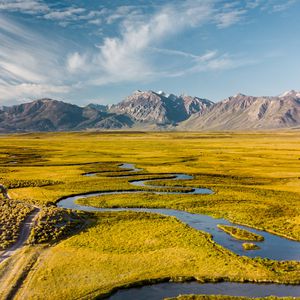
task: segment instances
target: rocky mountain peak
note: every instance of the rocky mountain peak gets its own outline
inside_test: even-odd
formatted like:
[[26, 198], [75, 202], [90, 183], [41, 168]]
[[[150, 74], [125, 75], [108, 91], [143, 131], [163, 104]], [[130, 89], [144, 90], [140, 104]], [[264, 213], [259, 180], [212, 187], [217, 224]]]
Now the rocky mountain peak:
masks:
[[249, 96], [242, 93], [238, 93], [232, 96], [230, 96], [226, 99], [222, 101], [237, 101], [235, 102], [244, 101], [246, 99], [254, 98], [252, 97], [254, 96]]
[[39, 131], [56, 131], [67, 130], [65, 131], [80, 130], [90, 128], [110, 128], [110, 129], [126, 127], [130, 127], [133, 122], [129, 117], [120, 116], [106, 113], [90, 107], [80, 107], [76, 105], [46, 98], [5, 108], [4, 110], [0, 111], [0, 132], [16, 132]]
[[165, 93], [165, 92], [160, 90], [160, 91], [157, 92], [158, 95], [168, 98], [169, 96], [169, 94]]
[[238, 92], [238, 93], [231, 97], [232, 98], [239, 98], [246, 97], [246, 95], [242, 93]]
[[285, 92], [278, 96], [281, 98], [287, 97], [291, 97], [300, 98], [300, 92], [298, 91], [293, 90], [289, 90]]
[[186, 96], [177, 96], [173, 94], [168, 94], [163, 91], [155, 92], [150, 90], [148, 91], [136, 91], [131, 95], [126, 98], [120, 103], [112, 106], [109, 111], [120, 114], [127, 114], [135, 120], [139, 122], [161, 124], [175, 124], [187, 119], [190, 116], [195, 113], [202, 112], [212, 105], [213, 103], [210, 101], [196, 97]]
[[283, 128], [292, 127], [296, 127], [300, 125], [300, 99], [298, 99], [298, 92], [294, 91], [289, 91], [277, 97], [270, 97], [266, 96], [258, 97], [244, 95], [240, 93], [215, 104], [207, 111], [202, 115], [195, 115], [182, 124], [182, 128], [187, 128], [195, 130], [199, 130], [203, 129], [208, 130], [246, 130]]
[[146, 130], [160, 130], [177, 128], [177, 130], [255, 130], [281, 128], [300, 128], [300, 92], [293, 90], [288, 91], [276, 97], [261, 96], [261, 97], [250, 96], [239, 93], [215, 104], [208, 100], [183, 94], [179, 96], [161, 91], [157, 92], [137, 90], [121, 102], [112, 106], [96, 104], [90, 104], [84, 107], [80, 107], [76, 105], [46, 98], [18, 105], [0, 107], [0, 132], [53, 131], [66, 131], [92, 129], [125, 129], [132, 128]]

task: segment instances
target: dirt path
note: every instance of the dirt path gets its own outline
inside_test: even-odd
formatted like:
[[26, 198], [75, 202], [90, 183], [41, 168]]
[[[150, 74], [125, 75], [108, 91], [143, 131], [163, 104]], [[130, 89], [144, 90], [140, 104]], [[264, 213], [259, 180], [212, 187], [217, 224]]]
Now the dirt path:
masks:
[[25, 218], [24, 222], [22, 222], [19, 238], [18, 238], [17, 242], [7, 249], [0, 253], [0, 263], [6, 259], [12, 256], [13, 254], [24, 246], [26, 242], [29, 237], [31, 230], [33, 227], [40, 210], [38, 207], [35, 207], [33, 211]]

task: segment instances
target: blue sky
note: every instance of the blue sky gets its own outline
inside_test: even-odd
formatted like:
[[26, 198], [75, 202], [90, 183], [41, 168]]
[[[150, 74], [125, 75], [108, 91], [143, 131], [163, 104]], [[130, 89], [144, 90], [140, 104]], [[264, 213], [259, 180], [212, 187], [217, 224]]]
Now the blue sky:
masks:
[[156, 0], [116, 0], [112, 1], [80, 0], [53, 1], [39, 0], [0, 0], [0, 105], [8, 105], [44, 97], [49, 97], [82, 105], [92, 102], [106, 104], [118, 102], [135, 90], [162, 90], [171, 93], [204, 97], [216, 102], [239, 92], [251, 95], [276, 95], [290, 89], [300, 90], [300, 21], [300, 0], [250, 0], [246, 1], [204, 0], [174, 0], [170, 1]]

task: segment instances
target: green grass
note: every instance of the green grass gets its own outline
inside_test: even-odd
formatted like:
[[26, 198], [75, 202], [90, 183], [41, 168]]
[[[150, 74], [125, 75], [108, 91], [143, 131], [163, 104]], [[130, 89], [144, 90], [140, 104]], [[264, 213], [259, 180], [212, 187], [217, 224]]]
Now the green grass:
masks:
[[33, 210], [33, 208], [23, 203], [0, 198], [0, 250], [4, 250], [10, 246], [15, 243], [19, 236], [19, 229], [22, 223], [25, 219], [28, 214]]
[[253, 243], [243, 243], [243, 245], [242, 245], [245, 251], [246, 250], [255, 250], [260, 249], [260, 247]]
[[[14, 199], [43, 206], [52, 203], [65, 196], [96, 191], [135, 190], [150, 190], [132, 186], [127, 180], [159, 178], [168, 177], [170, 173], [186, 173], [194, 176], [194, 180], [156, 180], [153, 184], [186, 188], [201, 187], [212, 188], [214, 195], [156, 195], [152, 193], [142, 193], [134, 195], [108, 195], [79, 201], [103, 207], [164, 207], [221, 217], [237, 223], [247, 225], [300, 241], [300, 131], [290, 132], [231, 133], [56, 133], [11, 135], [0, 138], [0, 178], [10, 186], [9, 193]], [[60, 242], [43, 253], [28, 278], [23, 290], [34, 296], [72, 299], [72, 295], [102, 294], [116, 287], [144, 280], [151, 280], [169, 277], [194, 276], [211, 280], [225, 277], [231, 280], [262, 280], [286, 282], [296, 282], [300, 277], [300, 267], [298, 262], [278, 262], [238, 257], [212, 243], [207, 236], [193, 230], [171, 218], [149, 217], [143, 214], [111, 214], [98, 214], [94, 224], [86, 231]], [[125, 162], [134, 163], [144, 170], [127, 178], [117, 176], [130, 174], [119, 170], [118, 164]], [[41, 293], [57, 285], [54, 295]], [[88, 172], [100, 172], [92, 178], [81, 175]], [[46, 230], [48, 236], [52, 230]], [[2, 218], [5, 210], [1, 210]]]
[[[22, 188], [15, 188], [10, 191], [15, 198], [24, 199], [29, 202], [44, 204], [55, 201], [59, 198], [70, 194], [83, 193], [91, 191], [126, 190], [139, 189], [128, 184], [128, 179], [107, 177], [109, 172], [101, 173], [97, 176], [90, 178], [81, 176], [83, 172], [100, 171], [118, 171], [117, 164], [124, 162], [133, 162], [144, 169], [143, 174], [159, 174], [173, 172], [184, 172], [195, 175], [195, 179], [190, 181], [169, 181], [160, 183], [168, 185], [211, 187], [216, 193], [211, 196], [176, 196], [152, 197], [151, 204], [145, 197], [127, 198], [119, 195], [114, 198], [121, 203], [124, 198], [126, 203], [150, 206], [155, 202], [157, 206], [175, 208], [223, 217], [236, 222], [253, 226], [300, 240], [299, 179], [300, 175], [299, 144], [300, 136], [298, 132], [286, 132], [284, 133], [235, 134], [171, 133], [123, 134], [119, 133], [105, 134], [90, 134], [86, 133], [70, 134], [19, 135], [7, 137], [2, 145], [4, 177], [12, 182], [37, 182], [41, 185], [45, 180], [50, 180], [49, 185], [43, 186], [30, 186]], [[23, 153], [24, 149], [28, 156], [18, 156], [18, 163], [14, 165], [7, 165], [9, 150], [13, 154]], [[31, 157], [34, 150], [39, 153], [39, 158]], [[17, 143], [18, 147], [9, 146]], [[137, 179], [142, 176], [131, 176]]]
[[29, 239], [29, 244], [50, 243], [56, 242], [66, 237], [79, 231], [88, 221], [89, 214], [74, 211], [61, 209], [56, 207], [43, 207], [38, 216], [37, 223], [31, 232]]
[[[266, 264], [264, 260], [255, 260], [235, 255], [212, 242], [208, 234], [202, 233], [185, 225], [173, 218], [153, 214], [129, 212], [121, 212], [117, 213], [95, 213], [96, 222], [87, 229], [79, 234], [61, 242], [47, 251], [41, 258], [35, 270], [25, 283], [26, 289], [26, 298], [31, 299], [72, 299], [86, 296], [90, 299], [96, 296], [110, 292], [114, 287], [130, 285], [138, 281], [155, 282], [167, 278], [175, 280], [183, 280], [187, 278], [194, 278], [200, 281], [216, 281], [220, 280], [237, 281], [270, 281], [275, 280], [279, 282], [293, 281], [298, 283], [300, 266], [296, 264], [289, 264], [290, 272], [284, 272], [279, 263], [275, 262], [270, 265]], [[24, 294], [20, 293], [16, 299], [24, 299]], [[48, 289], [51, 293], [45, 293]]]
[[219, 228], [233, 237], [240, 240], [257, 241], [263, 241], [264, 239], [264, 237], [260, 235], [254, 233], [247, 230], [243, 229], [233, 226], [218, 224], [218, 228]]

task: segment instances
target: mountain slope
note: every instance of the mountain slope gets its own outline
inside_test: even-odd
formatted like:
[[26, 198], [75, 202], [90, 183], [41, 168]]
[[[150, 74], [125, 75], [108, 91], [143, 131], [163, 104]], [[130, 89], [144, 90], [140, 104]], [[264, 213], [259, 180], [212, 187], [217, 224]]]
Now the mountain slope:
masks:
[[253, 130], [284, 128], [300, 128], [300, 92], [292, 90], [275, 97], [255, 97], [238, 94], [215, 104], [209, 100], [182, 95], [178, 96], [161, 92], [156, 93], [152, 91], [143, 92], [137, 91], [120, 103], [110, 107], [90, 103], [87, 107], [81, 107], [60, 101], [48, 99], [42, 99], [10, 107], [0, 107], [0, 133], [13, 132], [54, 131], [97, 130], [112, 130], [116, 129], [123, 130], [146, 130], [150, 131], [161, 130]]
[[3, 107], [0, 111], [0, 132], [13, 132], [36, 131], [60, 131], [79, 130], [91, 128], [117, 128], [128, 127], [133, 124], [129, 117], [123, 117], [99, 111], [89, 107], [84, 108], [60, 101], [48, 99], [42, 99], [31, 102], [10, 107]]
[[137, 122], [145, 123], [166, 125], [170, 124], [174, 125], [187, 119], [188, 117], [197, 112], [202, 112], [214, 104], [210, 101], [205, 99], [195, 98], [188, 96], [177, 96], [172, 94], [168, 95], [162, 92], [156, 93], [152, 91], [136, 91], [130, 96], [129, 96], [123, 101], [118, 104], [112, 106], [109, 111], [115, 113], [128, 115]]
[[203, 114], [196, 114], [180, 125], [180, 130], [237, 130], [260, 129], [271, 129], [278, 128], [295, 127], [300, 125], [300, 93], [293, 91], [289, 91], [277, 97], [259, 97], [247, 96], [242, 94], [238, 94], [213, 105], [210, 109]]

